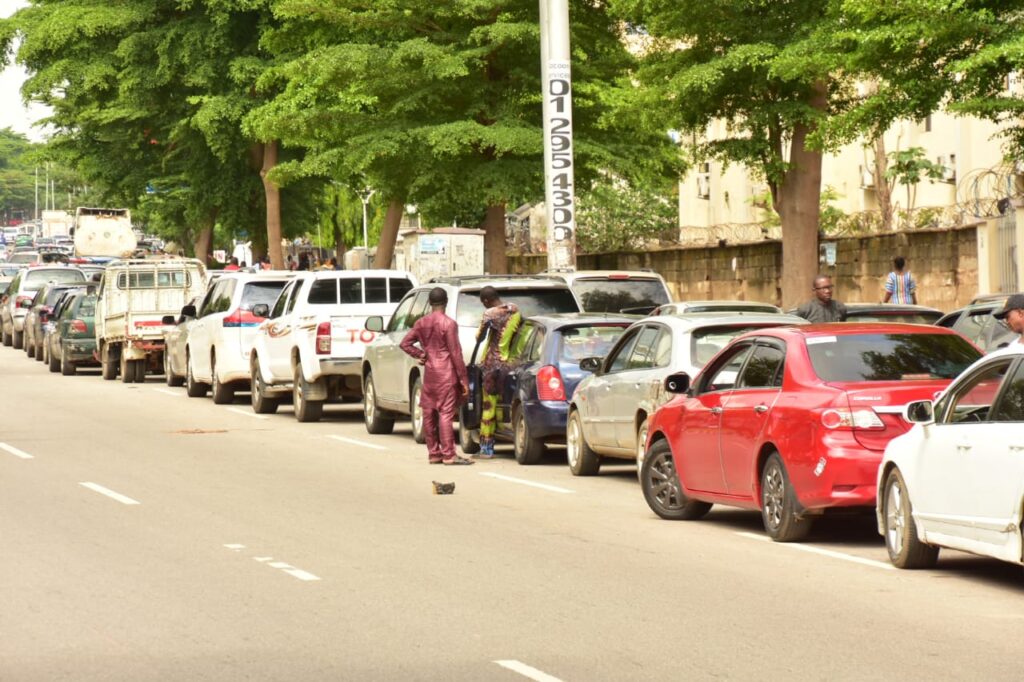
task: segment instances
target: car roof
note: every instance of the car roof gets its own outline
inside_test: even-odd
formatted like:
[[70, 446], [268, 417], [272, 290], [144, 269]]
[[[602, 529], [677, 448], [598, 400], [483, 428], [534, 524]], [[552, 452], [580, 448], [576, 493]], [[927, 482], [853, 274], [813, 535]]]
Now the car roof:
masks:
[[[406, 271], [386, 269], [363, 269], [359, 270], [327, 270], [305, 271], [298, 271], [294, 274], [307, 278], [339, 278], [348, 277], [352, 278], [359, 277], [390, 277], [411, 279], [415, 279], [412, 274]], [[279, 274], [283, 271], [278, 271]]]
[[567, 281], [572, 281], [576, 279], [583, 279], [592, 278], [596, 279], [605, 278], [644, 279], [651, 279], [663, 281], [662, 275], [650, 270], [575, 270], [569, 271], [551, 270], [547, 270], [539, 274], [563, 278]]
[[257, 273], [245, 272], [226, 272], [221, 274], [218, 279], [233, 279], [245, 281], [274, 280], [289, 279], [295, 276], [295, 272], [284, 270], [274, 271], [262, 271]]
[[549, 329], [558, 329], [564, 327], [603, 324], [621, 324], [628, 325], [638, 320], [637, 316], [606, 313], [553, 313], [543, 315], [531, 316], [529, 320], [538, 322]]
[[687, 313], [676, 315], [663, 315], [646, 317], [636, 322], [659, 322], [670, 326], [680, 331], [685, 332], [704, 327], [727, 325], [758, 324], [776, 324], [781, 326], [796, 325], [806, 325], [806, 320], [792, 315], [773, 313], [745, 312], [700, 312], [698, 313]]
[[568, 284], [561, 279], [530, 276], [517, 277], [513, 276], [505, 276], [489, 277], [482, 276], [478, 277], [456, 278], [443, 278], [432, 280], [428, 284], [421, 285], [418, 289], [428, 289], [439, 286], [455, 291], [478, 291], [487, 285], [500, 290], [506, 290], [532, 288], [569, 289]]
[[902, 323], [878, 322], [836, 322], [812, 324], [788, 328], [784, 332], [793, 335], [799, 335], [804, 337], [837, 336], [848, 336], [866, 334], [893, 333], [906, 334], [931, 334], [958, 335], [958, 333], [949, 328], [925, 325]]
[[936, 313], [943, 314], [940, 310], [927, 306], [912, 304], [878, 303], [845, 303], [848, 312], [850, 310], [862, 311], [866, 310], [877, 311], [888, 311], [923, 312]]

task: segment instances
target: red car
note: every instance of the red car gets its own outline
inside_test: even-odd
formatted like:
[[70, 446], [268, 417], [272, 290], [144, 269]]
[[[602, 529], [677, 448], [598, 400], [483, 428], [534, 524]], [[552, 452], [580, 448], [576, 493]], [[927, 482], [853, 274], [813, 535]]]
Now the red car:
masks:
[[762, 511], [764, 526], [774, 541], [796, 541], [806, 536], [815, 516], [833, 507], [875, 507], [877, 469], [888, 441], [911, 428], [903, 416], [903, 407], [914, 400], [931, 399], [982, 353], [965, 338], [945, 328], [885, 323], [840, 323], [764, 329], [740, 336], [723, 349], [692, 382], [687, 375], [673, 375], [666, 380], [666, 390], [680, 394], [653, 414], [641, 474], [644, 496], [653, 511], [666, 519], [699, 519], [716, 503]]

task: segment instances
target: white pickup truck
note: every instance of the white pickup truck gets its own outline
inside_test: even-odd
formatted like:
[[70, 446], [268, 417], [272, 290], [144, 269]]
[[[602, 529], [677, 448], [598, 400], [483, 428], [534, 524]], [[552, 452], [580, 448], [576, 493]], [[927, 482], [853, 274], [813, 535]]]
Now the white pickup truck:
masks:
[[120, 373], [123, 383], [143, 382], [148, 369], [161, 372], [165, 340], [162, 318], [166, 315], [177, 314], [186, 302], [203, 293], [206, 286], [206, 274], [204, 265], [196, 259], [169, 258], [148, 260], [120, 260], [110, 263], [105, 269], [98, 294], [95, 319], [97, 349], [104, 379], [113, 381]]
[[417, 284], [415, 278], [407, 272], [389, 270], [351, 270], [301, 273], [286, 286], [272, 308], [264, 304], [253, 308], [253, 315], [267, 318], [259, 327], [250, 352], [251, 397], [253, 409], [258, 413], [275, 413], [283, 394], [292, 393], [296, 418], [300, 421], [319, 421], [325, 401], [343, 398], [360, 398], [362, 390], [361, 364], [366, 345], [376, 338], [376, 333], [365, 330], [365, 320], [371, 316], [390, 317], [403, 296]]

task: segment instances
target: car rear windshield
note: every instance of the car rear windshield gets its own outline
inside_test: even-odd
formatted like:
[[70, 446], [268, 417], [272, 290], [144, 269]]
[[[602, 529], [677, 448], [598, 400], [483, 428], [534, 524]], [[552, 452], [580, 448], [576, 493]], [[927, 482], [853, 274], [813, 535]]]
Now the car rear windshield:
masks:
[[286, 279], [279, 281], [263, 281], [246, 283], [243, 289], [240, 307], [246, 310], [252, 310], [253, 306], [262, 303], [272, 307], [283, 289], [287, 283]]
[[16, 264], [29, 264], [37, 262], [39, 259], [39, 254], [34, 252], [25, 252], [21, 253], [16, 253], [10, 257], [9, 262]]
[[628, 327], [628, 323], [620, 324], [598, 324], [568, 328], [560, 331], [561, 338], [560, 361], [564, 363], [571, 363], [578, 364], [580, 360], [589, 357], [605, 357], [617, 341]]
[[687, 305], [683, 312], [688, 313], [711, 312], [747, 312], [771, 314], [780, 313], [779, 308], [771, 305], [741, 304], [723, 306], [718, 304], [710, 305]]
[[579, 299], [585, 312], [619, 312], [625, 309], [647, 307], [653, 308], [668, 303], [669, 299], [664, 285], [660, 280], [652, 278], [602, 279], [576, 279], [572, 287]]
[[397, 303], [407, 291], [411, 290], [413, 284], [406, 278], [367, 277], [341, 277], [335, 278], [320, 279], [312, 283], [307, 299], [308, 304], [320, 305], [388, 303], [390, 294], [390, 302]]
[[722, 325], [699, 328], [691, 332], [691, 357], [695, 366], [702, 367], [734, 338], [748, 331], [755, 329], [764, 328], [779, 325], [762, 324], [764, 325]]
[[43, 269], [29, 270], [24, 279], [24, 290], [36, 291], [44, 286], [47, 282], [64, 283], [84, 282], [86, 279], [85, 275], [80, 270], [67, 268], [59, 269]]
[[907, 381], [937, 379], [953, 379], [982, 355], [979, 351], [958, 334], [865, 334], [809, 337], [806, 342], [813, 369], [822, 380], [832, 382], [892, 381]]
[[[553, 288], [515, 288], [517, 289], [498, 290], [502, 302], [518, 305], [522, 317], [560, 313], [579, 312], [579, 307], [569, 289]], [[456, 316], [459, 326], [475, 326], [480, 324], [484, 308], [479, 298], [479, 291], [461, 291], [458, 298]]]
[[95, 312], [97, 297], [94, 295], [87, 295], [82, 297], [79, 303], [77, 313], [81, 317], [89, 317], [94, 316]]
[[73, 287], [52, 287], [47, 293], [47, 298], [43, 305], [53, 306], [63, 294]]
[[862, 314], [852, 311], [848, 311], [847, 321], [866, 322], [883, 322], [917, 324], [924, 324], [929, 325], [933, 324], [942, 316], [941, 313], [915, 312], [904, 312], [896, 311], [892, 312], [878, 311], [867, 312]]
[[147, 271], [132, 271], [119, 273], [116, 282], [116, 286], [121, 289], [183, 288], [191, 285], [191, 275], [185, 270], [149, 270]]

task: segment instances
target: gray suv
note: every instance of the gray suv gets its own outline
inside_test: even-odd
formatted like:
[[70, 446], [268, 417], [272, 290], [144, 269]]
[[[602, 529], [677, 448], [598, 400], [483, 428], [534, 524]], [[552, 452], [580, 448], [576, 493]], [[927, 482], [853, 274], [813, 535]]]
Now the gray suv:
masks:
[[6, 291], [0, 299], [0, 325], [2, 325], [2, 339], [3, 345], [21, 349], [24, 343], [24, 323], [36, 292], [49, 282], [61, 284], [86, 283], [86, 276], [81, 270], [60, 266], [53, 267], [34, 267], [21, 270], [10, 283]]
[[[367, 329], [379, 334], [367, 347], [362, 364], [362, 375], [364, 394], [364, 423], [370, 434], [390, 433], [398, 416], [411, 416], [414, 440], [424, 443], [423, 416], [419, 406], [419, 394], [422, 386], [420, 365], [401, 350], [400, 343], [416, 321], [429, 312], [427, 297], [433, 287], [443, 287], [448, 293], [447, 314], [458, 322], [461, 346], [468, 365], [476, 342], [475, 336], [484, 310], [478, 294], [485, 285], [497, 288], [502, 301], [516, 303], [524, 317], [557, 313], [581, 312], [577, 301], [566, 282], [550, 278], [523, 276], [476, 276], [457, 278], [442, 278], [415, 288], [402, 299], [385, 328], [381, 317], [370, 317], [366, 323]], [[471, 434], [459, 432], [463, 445], [469, 445]]]

